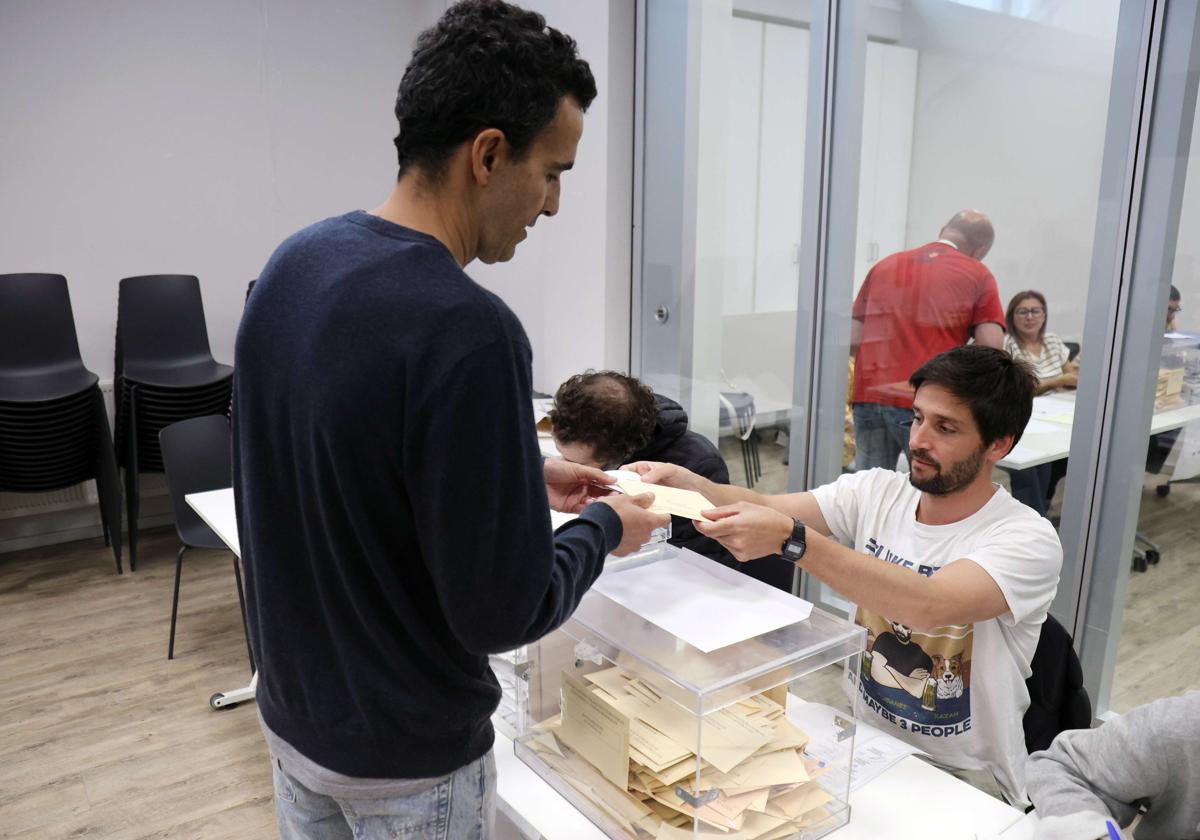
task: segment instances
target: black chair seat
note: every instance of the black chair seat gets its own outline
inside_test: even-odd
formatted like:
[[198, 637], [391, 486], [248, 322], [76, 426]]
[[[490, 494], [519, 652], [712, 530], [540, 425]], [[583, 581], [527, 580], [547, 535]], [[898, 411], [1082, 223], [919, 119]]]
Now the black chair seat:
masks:
[[11, 446], [30, 445], [41, 443], [49, 443], [68, 440], [90, 434], [94, 436], [96, 430], [91, 427], [91, 417], [83, 416], [69, 422], [39, 425], [35, 421], [9, 422], [0, 422], [0, 442], [8, 441]]
[[194, 523], [187, 523], [177, 528], [182, 541], [192, 548], [197, 548], [228, 551], [228, 547], [202, 520], [198, 525]]
[[90, 396], [85, 394], [85, 402], [77, 405], [68, 405], [58, 410], [48, 410], [35, 407], [28, 411], [0, 409], [0, 426], [15, 429], [24, 429], [32, 426], [57, 427], [70, 427], [88, 419], [94, 410]]
[[131, 384], [145, 385], [165, 389], [190, 389], [201, 388], [224, 382], [233, 376], [233, 368], [208, 358], [160, 364], [140, 363], [136, 365], [126, 364], [123, 373], [124, 379]]
[[6, 477], [0, 477], [0, 491], [16, 493], [29, 493], [52, 492], [65, 489], [81, 483], [91, 478], [91, 469], [84, 469], [74, 473], [52, 476], [40, 475], [33, 478], [26, 479], [19, 476]]
[[[218, 398], [186, 403], [181, 405], [147, 405], [138, 398], [139, 423], [144, 419], [163, 419], [173, 421], [185, 419], [196, 416], [205, 416], [212, 413], [224, 413], [228, 408], [230, 401], [230, 396], [227, 392], [224, 396]], [[129, 408], [127, 404], [121, 407], [123, 412], [127, 414]]]
[[99, 378], [80, 364], [49, 366], [18, 371], [0, 369], [0, 401], [19, 403], [35, 403], [52, 401], [81, 394], [98, 384]]

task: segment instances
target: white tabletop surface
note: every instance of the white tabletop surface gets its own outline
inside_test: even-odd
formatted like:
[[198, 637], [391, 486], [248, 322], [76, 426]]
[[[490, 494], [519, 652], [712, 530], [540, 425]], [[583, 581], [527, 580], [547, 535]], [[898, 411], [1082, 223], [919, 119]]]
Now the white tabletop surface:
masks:
[[[947, 840], [974, 840], [1001, 835], [1016, 840], [1033, 835], [1021, 828], [1022, 813], [910, 755], [851, 795], [851, 822], [828, 836], [840, 840], [852, 840], [887, 837], [891, 840], [928, 840], [931, 815], [937, 813], [937, 837]], [[495, 749], [498, 777], [498, 806], [507, 818], [529, 836], [541, 835], [546, 840], [604, 840], [605, 835], [516, 756], [510, 739], [497, 731]], [[186, 495], [186, 501], [235, 553], [240, 553], [232, 488]]]
[[[997, 800], [917, 758], [910, 755], [851, 795], [851, 822], [826, 836], [834, 840], [930, 840], [979, 840], [1001, 836], [1015, 840], [1033, 836], [1022, 829], [1023, 812]], [[497, 731], [495, 749], [498, 777], [498, 808], [528, 836], [556, 840], [605, 840], [606, 835], [540, 778], [514, 754], [511, 740]]]
[[[1023, 469], [1058, 460], [1069, 455], [1075, 408], [1075, 393], [1069, 392], [1035, 397], [1033, 417], [1018, 445], [1008, 456], [999, 462], [999, 466], [1012, 469]], [[1174, 408], [1153, 414], [1148, 435], [1156, 434], [1181, 427], [1194, 420], [1200, 419], [1200, 404]], [[1069, 414], [1072, 420], [1065, 422]]]
[[200, 517], [236, 555], [240, 556], [240, 545], [237, 527], [232, 487], [215, 490], [189, 494], [184, 497], [186, 501]]

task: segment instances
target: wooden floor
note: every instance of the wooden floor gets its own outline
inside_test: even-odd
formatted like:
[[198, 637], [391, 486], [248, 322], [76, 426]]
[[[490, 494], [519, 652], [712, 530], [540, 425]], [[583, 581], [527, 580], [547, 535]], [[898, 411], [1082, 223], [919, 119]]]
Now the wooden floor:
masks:
[[[170, 529], [144, 533], [138, 572], [117, 577], [109, 551], [97, 540], [0, 555], [0, 838], [240, 838], [275, 837], [270, 769], [252, 705], [215, 713], [207, 707], [210, 694], [246, 684], [248, 670], [229, 553], [190, 551], [185, 563], [175, 661], [165, 659], [176, 542]], [[1200, 684], [1200, 558], [1198, 554], [1200, 485], [1184, 485], [1163, 500], [1145, 493], [1143, 523], [1163, 544], [1163, 562], [1131, 580], [1112, 705], [1119, 710]], [[762, 446], [763, 488], [786, 488], [781, 446]], [[725, 452], [736, 482], [742, 481], [740, 449]]]
[[172, 529], [144, 533], [137, 572], [117, 577], [111, 555], [99, 539], [0, 556], [0, 838], [274, 838], [271, 772], [253, 705], [214, 713], [207, 704], [212, 692], [246, 685], [249, 673], [229, 553], [191, 550], [185, 557], [175, 660], [166, 659], [176, 542]]

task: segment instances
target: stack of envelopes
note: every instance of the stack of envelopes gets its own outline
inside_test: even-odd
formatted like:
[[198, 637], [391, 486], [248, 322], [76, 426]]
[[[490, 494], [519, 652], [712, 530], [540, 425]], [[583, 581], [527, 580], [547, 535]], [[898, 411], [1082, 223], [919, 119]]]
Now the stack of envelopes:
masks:
[[616, 667], [586, 675], [585, 681], [564, 672], [562, 714], [534, 729], [525, 743], [568, 784], [635, 839], [676, 840], [693, 837], [693, 819], [700, 821], [702, 835], [734, 840], [781, 840], [829, 818], [824, 805], [834, 798], [814, 781], [825, 769], [803, 753], [809, 737], [786, 720], [783, 707], [765, 695], [758, 694], [698, 718], [624, 670]]

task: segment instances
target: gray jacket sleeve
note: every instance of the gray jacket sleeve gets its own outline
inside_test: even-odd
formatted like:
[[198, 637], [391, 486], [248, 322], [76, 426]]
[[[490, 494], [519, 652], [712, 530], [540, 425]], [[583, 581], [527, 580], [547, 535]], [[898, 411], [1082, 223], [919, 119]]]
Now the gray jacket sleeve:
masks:
[[1049, 749], [1032, 754], [1027, 765], [1027, 790], [1041, 819], [1065, 817], [1087, 813], [1099, 817], [1100, 836], [1105, 836], [1102, 815], [1108, 815], [1124, 827], [1135, 817], [1142, 803], [1150, 803], [1157, 821], [1172, 821], [1171, 810], [1185, 804], [1177, 800], [1180, 794], [1200, 784], [1189, 758], [1200, 746], [1194, 743], [1200, 711], [1200, 691], [1180, 697], [1167, 698], [1137, 708], [1095, 729], [1066, 731], [1057, 737]]

